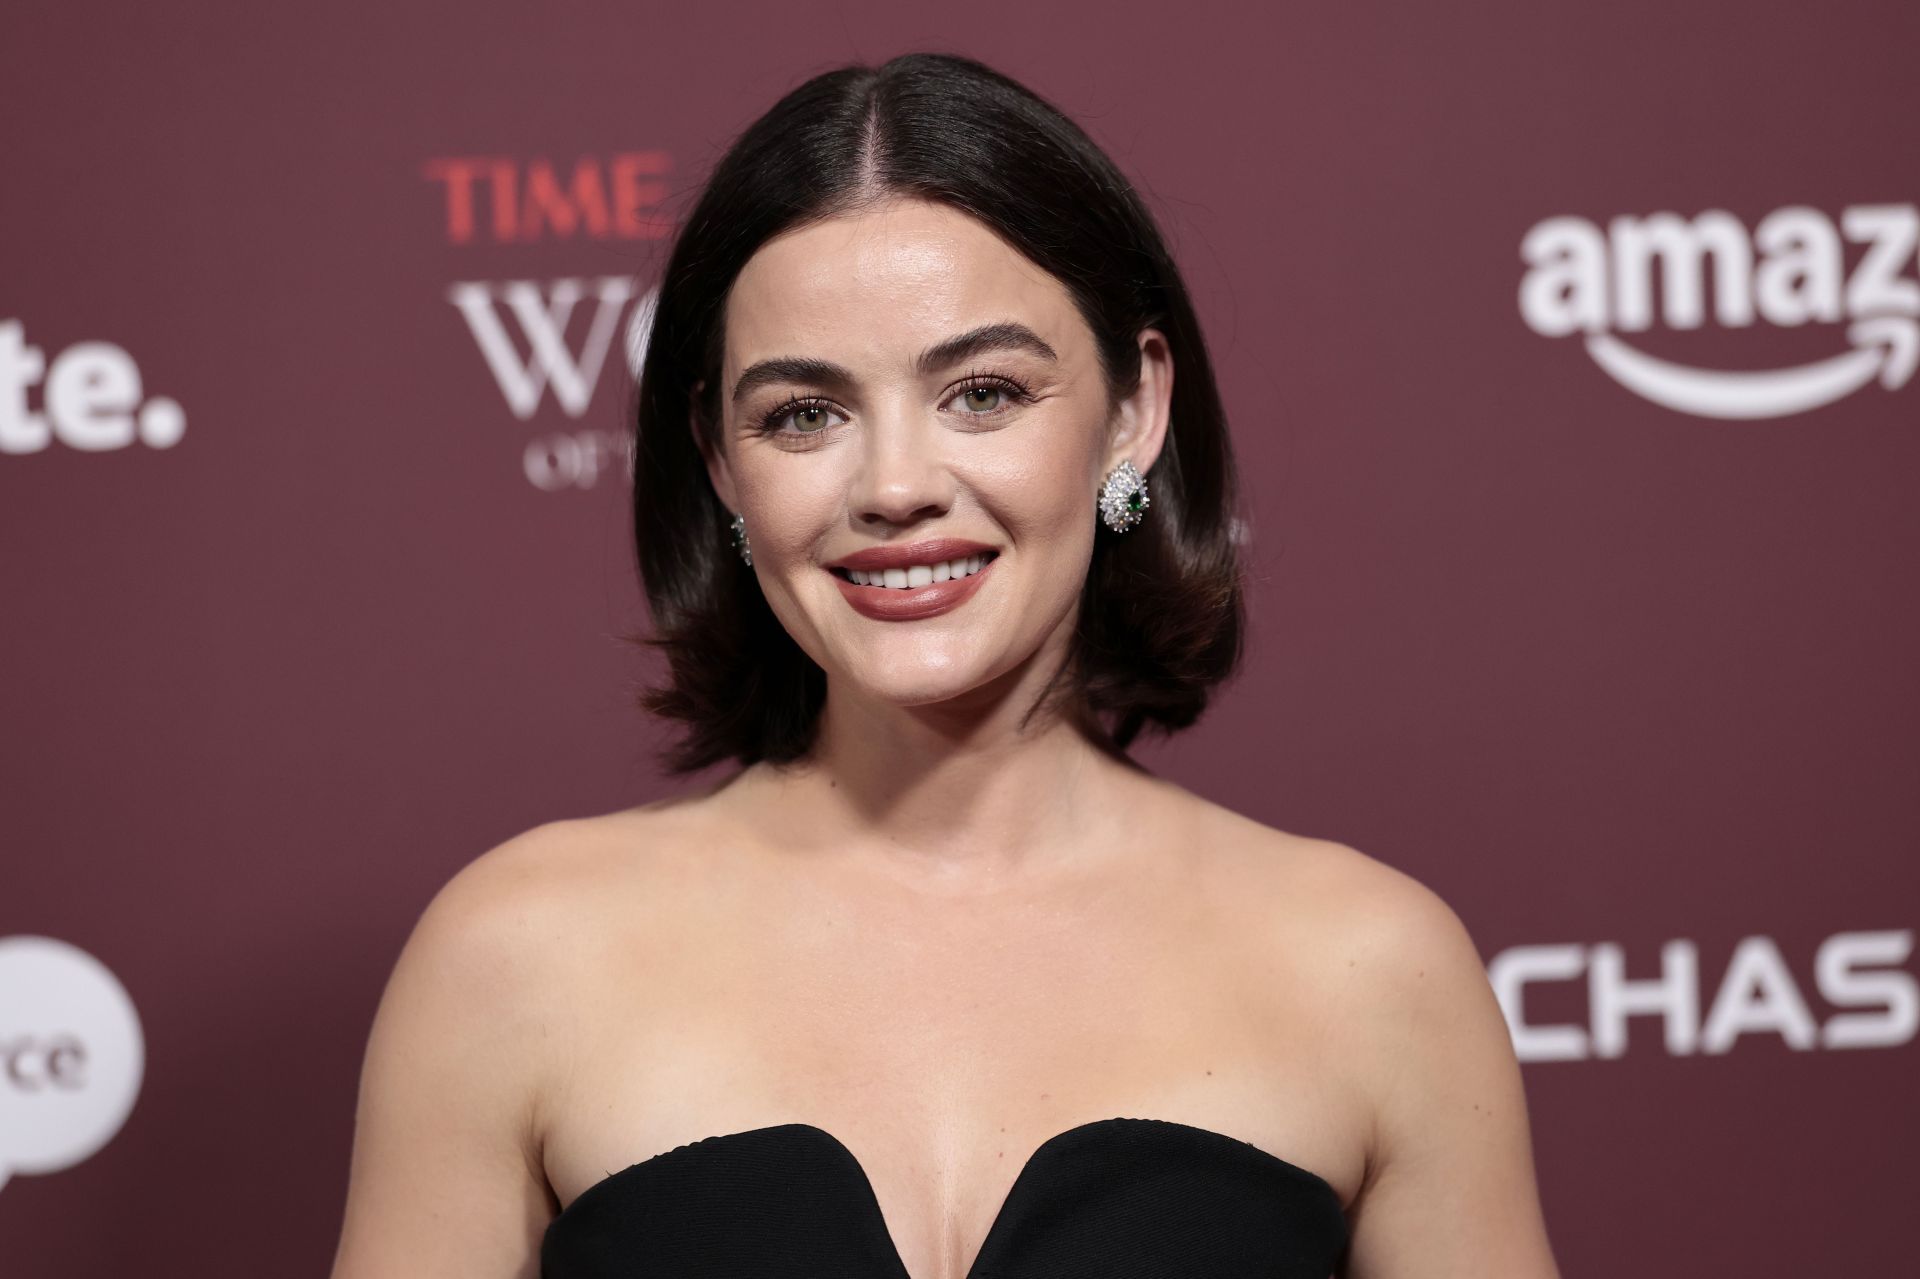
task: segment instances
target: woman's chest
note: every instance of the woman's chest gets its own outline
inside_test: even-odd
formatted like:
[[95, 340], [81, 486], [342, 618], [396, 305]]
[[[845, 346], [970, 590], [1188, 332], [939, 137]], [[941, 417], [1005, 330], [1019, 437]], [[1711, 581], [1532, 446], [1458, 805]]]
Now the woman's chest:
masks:
[[[670, 926], [591, 948], [597, 959], [572, 988], [574, 1029], [542, 1098], [543, 1159], [557, 1201], [564, 1207], [618, 1173], [638, 1182], [740, 1149], [711, 1139], [802, 1124], [801, 1137], [830, 1137], [828, 1153], [870, 1199], [888, 1245], [914, 1279], [964, 1276], [1024, 1194], [1061, 1172], [1086, 1138], [1192, 1138], [1233, 1141], [1323, 1179], [1340, 1202], [1350, 1201], [1364, 1172], [1364, 1108], [1340, 1066], [1324, 1002], [1287, 960], [1166, 902], [1157, 910], [1004, 909], [979, 922], [962, 910], [915, 922], [883, 911], [735, 912], [722, 921], [684, 913]], [[1102, 1124], [1120, 1116], [1169, 1126]]]

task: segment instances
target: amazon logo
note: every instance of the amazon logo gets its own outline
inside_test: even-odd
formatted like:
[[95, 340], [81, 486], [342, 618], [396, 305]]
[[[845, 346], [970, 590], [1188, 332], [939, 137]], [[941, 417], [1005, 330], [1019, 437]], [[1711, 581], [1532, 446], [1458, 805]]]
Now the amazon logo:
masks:
[[[1876, 384], [1889, 393], [1908, 384], [1920, 363], [1920, 282], [1908, 276], [1920, 247], [1920, 212], [1910, 203], [1848, 206], [1837, 220], [1809, 206], [1781, 207], [1751, 230], [1726, 210], [1706, 210], [1690, 220], [1671, 212], [1612, 218], [1604, 228], [1581, 217], [1559, 216], [1540, 221], [1522, 238], [1521, 255], [1527, 269], [1519, 288], [1519, 311], [1529, 328], [1547, 338], [1579, 335], [1590, 358], [1610, 378], [1639, 396], [1674, 411], [1715, 419], [1773, 419], [1818, 409]], [[1778, 369], [1734, 370], [1695, 367], [1650, 355], [1632, 339], [1659, 323], [1672, 330], [1698, 329], [1710, 308], [1715, 324], [1735, 329], [1762, 322], [1788, 328], [1812, 324], [1836, 325], [1835, 353], [1816, 361]], [[1846, 268], [1849, 244], [1865, 247], [1855, 266]]]

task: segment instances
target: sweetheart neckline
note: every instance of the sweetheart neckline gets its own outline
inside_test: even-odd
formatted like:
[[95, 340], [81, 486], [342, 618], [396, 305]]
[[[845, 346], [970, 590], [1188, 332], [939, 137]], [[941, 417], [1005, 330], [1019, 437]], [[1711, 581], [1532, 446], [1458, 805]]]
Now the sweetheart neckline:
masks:
[[[1011, 1203], [1044, 1155], [1071, 1139], [1117, 1125], [1146, 1125], [1188, 1133], [1253, 1154], [1261, 1162], [1305, 1183], [1316, 1192], [1328, 1197], [1344, 1219], [1345, 1205], [1328, 1179], [1246, 1140], [1203, 1127], [1165, 1119], [1120, 1116], [1083, 1122], [1044, 1140], [1029, 1155], [1000, 1204], [963, 1279], [976, 1279], [981, 1259], [989, 1254]], [[550, 1235], [581, 1201], [602, 1196], [614, 1184], [626, 1181], [644, 1169], [698, 1147], [785, 1130], [806, 1131], [824, 1139], [842, 1155], [856, 1175], [876, 1219], [881, 1225], [899, 1279], [911, 1279], [879, 1204], [877, 1194], [863, 1164], [845, 1143], [828, 1130], [806, 1122], [789, 1122], [703, 1137], [638, 1161], [611, 1173], [586, 1187], [550, 1220], [544, 1233]]]

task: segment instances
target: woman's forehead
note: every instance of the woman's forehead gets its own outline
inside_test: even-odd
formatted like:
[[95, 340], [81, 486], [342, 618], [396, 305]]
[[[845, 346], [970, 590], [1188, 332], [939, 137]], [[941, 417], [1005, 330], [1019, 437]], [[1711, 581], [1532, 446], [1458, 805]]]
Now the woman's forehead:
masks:
[[977, 220], [951, 207], [921, 200], [903, 200], [805, 226], [771, 239], [747, 262], [730, 291], [726, 312], [727, 377], [757, 360], [787, 356], [815, 356], [849, 362], [909, 365], [919, 352], [978, 325], [1008, 321], [1023, 324], [1043, 336], [1065, 362], [1090, 343], [1067, 288]]

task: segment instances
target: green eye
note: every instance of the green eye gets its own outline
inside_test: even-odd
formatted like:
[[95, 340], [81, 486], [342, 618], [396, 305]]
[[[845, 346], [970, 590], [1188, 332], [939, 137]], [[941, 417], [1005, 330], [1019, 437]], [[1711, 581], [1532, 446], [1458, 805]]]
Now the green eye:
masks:
[[[830, 416], [833, 411], [830, 404], [815, 398], [792, 397], [758, 419], [758, 430], [764, 434], [817, 434], [831, 425]], [[781, 429], [790, 418], [794, 421], [796, 429], [789, 432]], [[800, 420], [811, 415], [811, 425], [802, 425]]]
[[[967, 385], [962, 386], [959, 396], [964, 400], [963, 415], [984, 418], [996, 418], [1012, 409], [1017, 404], [1029, 402], [1031, 397], [1026, 387], [1010, 378], [994, 374], [975, 374]], [[975, 397], [998, 397], [998, 402], [985, 402]]]

